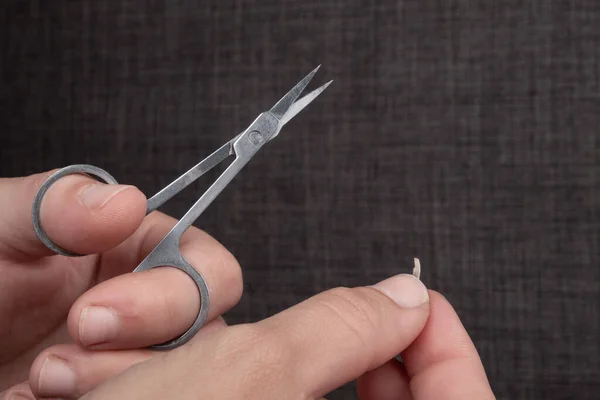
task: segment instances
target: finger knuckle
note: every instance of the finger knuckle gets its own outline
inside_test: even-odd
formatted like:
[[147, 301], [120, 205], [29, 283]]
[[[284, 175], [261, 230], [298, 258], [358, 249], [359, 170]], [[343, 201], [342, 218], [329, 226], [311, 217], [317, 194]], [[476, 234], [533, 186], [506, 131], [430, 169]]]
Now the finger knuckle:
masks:
[[39, 173], [33, 174], [26, 177], [19, 178], [23, 182], [30, 185], [28, 189], [33, 191], [37, 191], [48, 178], [60, 169], [51, 169], [53, 170], [46, 171]]
[[264, 329], [254, 325], [246, 325], [237, 330], [234, 341], [236, 343], [233, 347], [235, 353], [234, 357], [238, 360], [237, 366], [242, 372], [238, 375], [242, 377], [239, 383], [250, 393], [256, 390], [284, 385], [291, 381], [293, 353], [293, 346], [285, 339], [285, 335], [279, 335], [271, 330]]
[[279, 335], [275, 332], [271, 330], [262, 329], [251, 325], [249, 335], [252, 339], [248, 341], [248, 352], [246, 355], [252, 364], [259, 365], [264, 369], [276, 371], [281, 369], [287, 365], [291, 357], [290, 343], [288, 343], [285, 335]]
[[338, 287], [325, 292], [322, 301], [328, 310], [330, 318], [338, 320], [341, 324], [355, 339], [359, 345], [366, 345], [370, 340], [371, 333], [377, 331], [380, 311], [369, 292], [361, 288], [352, 288]]

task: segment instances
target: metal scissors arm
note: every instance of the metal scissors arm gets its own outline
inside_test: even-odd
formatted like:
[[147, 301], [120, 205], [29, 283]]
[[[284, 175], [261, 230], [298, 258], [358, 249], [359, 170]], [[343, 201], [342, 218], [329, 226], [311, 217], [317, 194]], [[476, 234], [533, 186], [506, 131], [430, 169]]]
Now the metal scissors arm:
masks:
[[[223, 160], [229, 155], [235, 155], [233, 162], [229, 165], [180, 220], [169, 234], [179, 238], [197, 219], [243, 168], [261, 148], [265, 145], [268, 140], [277, 130], [277, 126], [274, 122], [274, 117], [269, 118], [269, 113], [263, 113], [241, 134], [222, 147], [206, 159], [207, 163], [205, 167], [210, 169]], [[198, 171], [199, 176], [206, 171]], [[191, 175], [190, 180], [196, 176]], [[224, 154], [227, 149], [227, 155]]]
[[147, 201], [147, 208], [146, 215], [156, 210], [192, 183], [216, 166], [222, 162], [232, 154], [232, 141], [229, 141], [203, 160], [190, 169], [150, 198]]

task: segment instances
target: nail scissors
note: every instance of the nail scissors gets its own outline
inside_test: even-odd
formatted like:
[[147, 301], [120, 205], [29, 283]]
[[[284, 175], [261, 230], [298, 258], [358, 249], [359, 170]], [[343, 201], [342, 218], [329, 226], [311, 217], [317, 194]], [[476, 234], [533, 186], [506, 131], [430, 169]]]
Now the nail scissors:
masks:
[[[333, 81], [328, 82], [298, 100], [298, 98], [321, 66], [318, 66], [298, 83], [269, 110], [261, 113], [244, 131], [236, 136], [161, 190], [147, 201], [146, 215], [158, 208], [204, 174], [231, 156], [236, 156], [234, 160], [168, 233], [133, 271], [144, 271], [159, 267], [171, 267], [179, 269], [193, 279], [199, 291], [201, 303], [199, 312], [192, 326], [180, 336], [167, 342], [150, 346], [153, 350], [169, 350], [187, 343], [200, 329], [206, 323], [210, 302], [209, 289], [203, 277], [182, 255], [180, 249], [180, 240], [183, 234], [262, 147], [278, 135], [282, 127], [322, 93]], [[48, 237], [41, 224], [40, 215], [41, 204], [44, 196], [51, 185], [64, 176], [72, 174], [84, 174], [96, 177], [109, 184], [117, 184], [116, 179], [103, 169], [88, 164], [78, 164], [65, 167], [52, 174], [41, 186], [34, 200], [32, 210], [32, 222], [38, 238], [50, 249], [58, 254], [71, 257], [78, 257], [83, 255], [68, 251], [55, 243]]]

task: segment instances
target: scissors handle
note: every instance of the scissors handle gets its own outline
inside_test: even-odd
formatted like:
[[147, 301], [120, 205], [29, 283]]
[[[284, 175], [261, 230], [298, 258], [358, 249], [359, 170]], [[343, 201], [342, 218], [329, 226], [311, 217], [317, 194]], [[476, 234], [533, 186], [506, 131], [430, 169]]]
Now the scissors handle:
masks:
[[[197, 333], [206, 322], [210, 305], [209, 290], [203, 277], [183, 256], [180, 251], [179, 246], [181, 235], [187, 228], [182, 230], [182, 226], [179, 222], [179, 228], [170, 232], [153, 250], [133, 272], [138, 272], [160, 267], [171, 267], [176, 268], [187, 274], [197, 286], [200, 296], [200, 310], [192, 326], [182, 335], [165, 343], [149, 346], [150, 349], [159, 350], [168, 350], [178, 347], [187, 342]], [[118, 184], [115, 178], [104, 170], [93, 165], [77, 164], [65, 167], [55, 172], [42, 184], [33, 202], [32, 219], [34, 229], [40, 240], [50, 249], [59, 254], [70, 257], [78, 257], [83, 255], [66, 250], [52, 241], [42, 227], [40, 213], [42, 200], [48, 189], [61, 178], [73, 174], [80, 174], [91, 175], [102, 180], [108, 184]], [[183, 185], [179, 182], [179, 189], [173, 185], [169, 196], [162, 197], [162, 202], [155, 207], [159, 206], [191, 183]], [[192, 172], [196, 179], [208, 170], [201, 168], [193, 169]]]
[[198, 289], [200, 297], [200, 309], [192, 325], [185, 333], [165, 343], [152, 345], [148, 348], [155, 350], [168, 350], [176, 348], [188, 342], [200, 330], [207, 320], [210, 306], [210, 293], [207, 284], [203, 277], [183, 256], [180, 251], [180, 235], [173, 234], [173, 229], [153, 250], [133, 272], [140, 272], [162, 267], [170, 267], [178, 269], [188, 275], [194, 282]]

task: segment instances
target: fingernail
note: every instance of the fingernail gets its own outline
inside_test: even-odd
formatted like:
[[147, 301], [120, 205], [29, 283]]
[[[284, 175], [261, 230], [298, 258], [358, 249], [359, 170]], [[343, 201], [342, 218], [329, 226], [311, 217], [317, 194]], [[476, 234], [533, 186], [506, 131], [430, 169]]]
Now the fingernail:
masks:
[[81, 312], [79, 324], [79, 329], [80, 341], [86, 346], [98, 344], [112, 340], [117, 336], [118, 328], [118, 320], [115, 313], [112, 309], [105, 307], [91, 306], [86, 308]]
[[76, 378], [75, 374], [65, 361], [52, 356], [50, 356], [45, 360], [41, 370], [38, 385], [39, 396], [44, 397], [61, 397], [72, 394], [75, 390], [76, 386]]
[[415, 308], [429, 301], [429, 296], [425, 285], [417, 278], [413, 275], [405, 274], [401, 274], [387, 279], [372, 286], [387, 296], [400, 306], [404, 308]]
[[98, 209], [102, 207], [117, 194], [127, 189], [133, 187], [128, 185], [112, 185], [100, 183], [87, 186], [80, 192], [79, 196], [82, 204], [91, 209]]

